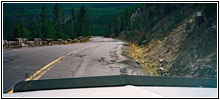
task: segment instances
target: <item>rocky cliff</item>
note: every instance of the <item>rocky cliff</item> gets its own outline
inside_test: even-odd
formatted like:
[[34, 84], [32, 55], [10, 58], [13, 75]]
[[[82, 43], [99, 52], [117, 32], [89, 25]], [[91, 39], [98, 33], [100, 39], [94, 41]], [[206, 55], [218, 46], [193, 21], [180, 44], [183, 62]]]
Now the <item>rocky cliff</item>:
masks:
[[191, 4], [145, 4], [141, 7], [137, 8], [130, 16], [130, 20], [127, 24], [126, 29], [120, 31], [119, 38], [125, 40], [142, 48], [144, 57], [142, 57], [143, 62], [150, 67], [156, 69], [159, 74], [164, 76], [187, 77], [217, 77], [217, 20], [217, 4]]

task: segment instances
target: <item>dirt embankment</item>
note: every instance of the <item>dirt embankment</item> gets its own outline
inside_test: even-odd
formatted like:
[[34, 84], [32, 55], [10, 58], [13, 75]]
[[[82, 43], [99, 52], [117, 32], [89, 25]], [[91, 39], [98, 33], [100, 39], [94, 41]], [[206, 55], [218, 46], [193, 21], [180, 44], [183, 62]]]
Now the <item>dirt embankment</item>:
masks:
[[[194, 8], [194, 5], [175, 5], [179, 10], [174, 11], [169, 15], [165, 15], [159, 20], [149, 29], [143, 27], [143, 30], [123, 31], [119, 37], [120, 39], [125, 40], [129, 42], [129, 47], [124, 50], [125, 54], [141, 65], [145, 72], [151, 75], [176, 76], [174, 77], [203, 77], [208, 78], [213, 77], [217, 77], [217, 26], [215, 5], [208, 5], [202, 6], [205, 8], [199, 10]], [[148, 7], [144, 6], [139, 14], [136, 19], [138, 20], [142, 19], [146, 23], [148, 22], [143, 19], [150, 17], [146, 14], [149, 9], [155, 9], [161, 5], [157, 6]], [[174, 14], [178, 20], [169, 20], [169, 18], [174, 18]], [[158, 17], [160, 14], [160, 9], [158, 13], [153, 17]], [[132, 37], [127, 37], [132, 34]], [[145, 13], [145, 15], [142, 14]]]

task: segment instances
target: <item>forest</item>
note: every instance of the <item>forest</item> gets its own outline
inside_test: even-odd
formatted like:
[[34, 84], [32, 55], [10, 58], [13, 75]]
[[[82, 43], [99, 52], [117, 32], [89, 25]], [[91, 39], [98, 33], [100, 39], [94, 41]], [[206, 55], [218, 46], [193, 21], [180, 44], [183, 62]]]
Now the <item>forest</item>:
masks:
[[9, 4], [5, 3], [3, 7], [4, 8], [3, 13], [4, 14], [3, 19], [4, 28], [3, 29], [4, 34], [3, 35], [4, 40], [11, 40], [15, 38], [25, 38], [29, 39], [38, 38], [50, 38], [54, 40], [59, 39], [71, 39], [75, 38], [79, 36], [91, 36], [91, 35], [95, 36], [99, 35], [104, 36], [108, 36], [106, 28], [108, 23], [115, 17], [120, 14], [122, 10], [129, 6], [137, 5], [135, 4], [120, 4], [115, 3], [111, 4], [107, 4], [103, 3], [99, 4], [91, 3], [92, 4], [86, 3], [76, 4], [66, 3], [47, 3], [43, 4], [39, 3], [29, 3], [31, 4], [23, 3], [16, 3], [18, 4], [13, 3]]

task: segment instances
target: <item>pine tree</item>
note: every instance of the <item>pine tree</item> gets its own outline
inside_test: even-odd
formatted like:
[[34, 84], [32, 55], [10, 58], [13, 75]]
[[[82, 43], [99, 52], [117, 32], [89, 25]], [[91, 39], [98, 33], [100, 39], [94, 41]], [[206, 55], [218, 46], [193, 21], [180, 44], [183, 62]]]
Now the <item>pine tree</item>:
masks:
[[113, 37], [113, 32], [112, 28], [113, 28], [112, 22], [109, 21], [107, 25], [107, 31], [106, 29], [107, 33], [106, 31], [107, 35], [107, 36], [112, 37]]
[[77, 25], [76, 20], [75, 16], [76, 18], [75, 13], [75, 11], [73, 7], [72, 9], [72, 14], [71, 14], [73, 25], [73, 31], [74, 33], [73, 34], [78, 32], [77, 29]]
[[40, 35], [41, 33], [40, 38], [49, 38], [47, 37], [48, 31], [47, 30], [47, 26], [46, 15], [47, 17], [46, 5], [44, 4], [41, 9], [42, 9], [42, 11], [40, 15], [40, 27], [41, 25], [40, 29], [41, 28], [40, 32], [41, 30]]
[[29, 40], [30, 36], [30, 33], [26, 26], [24, 19], [24, 16], [22, 11], [19, 11], [19, 15], [18, 13], [19, 17], [19, 21], [18, 24], [17, 24], [15, 29], [14, 36], [16, 38], [28, 38]]
[[57, 34], [58, 38], [61, 38], [60, 33], [61, 32], [60, 25], [61, 13], [61, 9], [60, 4], [56, 3], [54, 9], [53, 8], [54, 17], [54, 21], [56, 32], [56, 36]]
[[75, 38], [74, 30], [73, 29], [73, 25], [74, 27], [72, 19], [70, 19], [67, 21], [66, 28], [66, 32], [69, 38], [73, 38], [71, 39]]
[[57, 38], [55, 33], [55, 29], [53, 23], [54, 22], [50, 19], [49, 21], [48, 19], [47, 26], [47, 31], [48, 33], [46, 35], [47, 38], [52, 38], [50, 39], [56, 40]]
[[67, 36], [65, 33], [66, 33], [65, 26], [65, 20], [63, 12], [61, 15], [62, 22], [61, 27], [62, 25], [60, 35], [63, 40], [65, 38], [66, 40]]
[[86, 20], [87, 22], [86, 17], [86, 12], [85, 7], [82, 6], [79, 11], [77, 18], [77, 31], [78, 31], [77, 35], [80, 36], [84, 35], [86, 28]]
[[129, 15], [129, 8], [127, 7], [124, 14], [124, 27], [125, 29], [123, 30], [127, 30], [128, 25], [130, 16]]

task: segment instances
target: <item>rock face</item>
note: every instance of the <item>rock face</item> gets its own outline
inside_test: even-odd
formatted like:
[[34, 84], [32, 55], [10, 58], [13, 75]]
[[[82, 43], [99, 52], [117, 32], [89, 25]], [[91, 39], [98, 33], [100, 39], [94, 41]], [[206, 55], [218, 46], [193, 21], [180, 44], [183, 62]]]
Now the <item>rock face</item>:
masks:
[[[136, 43], [145, 47], [145, 57], [146, 63], [151, 64], [157, 65], [156, 68], [161, 75], [187, 77], [217, 77], [217, 31], [216, 27], [217, 23], [217, 8], [216, 4], [203, 4], [205, 5], [197, 4], [145, 4], [141, 9], [139, 13], [136, 15], [135, 20], [132, 16], [132, 23], [127, 27], [133, 28], [128, 31], [122, 32], [120, 38], [129, 41]], [[128, 38], [127, 34], [132, 34], [132, 38]], [[136, 14], [137, 10], [133, 13]], [[137, 22], [141, 20], [143, 22]], [[141, 26], [139, 27], [133, 27], [135, 26]]]

